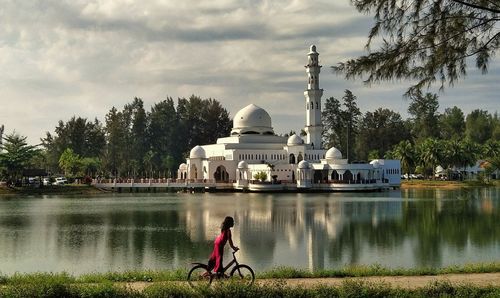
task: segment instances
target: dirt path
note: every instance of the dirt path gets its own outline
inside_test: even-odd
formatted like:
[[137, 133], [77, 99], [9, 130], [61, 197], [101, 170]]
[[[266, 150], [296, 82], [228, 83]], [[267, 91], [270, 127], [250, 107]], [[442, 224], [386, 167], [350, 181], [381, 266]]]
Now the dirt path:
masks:
[[[478, 286], [486, 286], [491, 285], [496, 286], [500, 286], [500, 273], [480, 273], [478, 274], [452, 274], [428, 276], [384, 276], [362, 277], [334, 278], [307, 278], [283, 279], [283, 280], [287, 286], [291, 286], [312, 287], [317, 285], [338, 286], [347, 280], [359, 280], [374, 283], [384, 283], [393, 287], [397, 287], [411, 289], [418, 288], [426, 286], [435, 281], [447, 281], [453, 284], [470, 284]], [[134, 282], [130, 283], [126, 283], [127, 287], [140, 291], [154, 283], [138, 282]], [[277, 279], [259, 279], [255, 281], [260, 285], [271, 283]], [[174, 282], [176, 283], [185, 284], [185, 282]]]

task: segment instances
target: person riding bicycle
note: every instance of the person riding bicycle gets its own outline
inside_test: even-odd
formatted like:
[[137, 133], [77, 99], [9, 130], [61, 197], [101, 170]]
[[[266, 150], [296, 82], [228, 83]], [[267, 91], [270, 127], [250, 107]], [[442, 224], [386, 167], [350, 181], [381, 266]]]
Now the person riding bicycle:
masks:
[[234, 219], [228, 215], [224, 220], [221, 225], [221, 234], [217, 236], [214, 242], [214, 248], [208, 262], [208, 267], [209, 271], [213, 271], [221, 277], [224, 271], [223, 262], [224, 246], [229, 240], [229, 244], [234, 251], [240, 250], [239, 248], [233, 244], [230, 227], [231, 229], [234, 225]]

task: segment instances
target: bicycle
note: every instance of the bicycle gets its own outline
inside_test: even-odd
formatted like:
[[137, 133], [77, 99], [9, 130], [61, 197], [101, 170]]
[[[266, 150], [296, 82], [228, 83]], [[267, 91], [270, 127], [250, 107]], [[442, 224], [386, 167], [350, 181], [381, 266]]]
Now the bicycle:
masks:
[[[233, 260], [224, 267], [222, 272], [218, 273], [212, 273], [209, 269], [208, 265], [203, 263], [191, 263], [194, 265], [191, 269], [188, 274], [187, 280], [190, 286], [194, 287], [197, 285], [211, 284], [214, 279], [230, 278], [234, 280], [238, 281], [247, 286], [251, 286], [255, 279], [255, 275], [253, 270], [250, 266], [243, 264], [238, 263], [235, 254], [237, 251], [232, 251]], [[231, 271], [229, 276], [224, 274], [233, 264], [234, 266]]]

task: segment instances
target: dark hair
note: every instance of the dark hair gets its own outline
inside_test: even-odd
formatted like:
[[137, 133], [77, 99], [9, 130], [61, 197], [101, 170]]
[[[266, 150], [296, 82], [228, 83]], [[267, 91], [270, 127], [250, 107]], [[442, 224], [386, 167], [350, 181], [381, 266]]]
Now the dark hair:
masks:
[[229, 216], [226, 216], [224, 220], [221, 225], [221, 231], [226, 230], [234, 226], [234, 221], [233, 217]]

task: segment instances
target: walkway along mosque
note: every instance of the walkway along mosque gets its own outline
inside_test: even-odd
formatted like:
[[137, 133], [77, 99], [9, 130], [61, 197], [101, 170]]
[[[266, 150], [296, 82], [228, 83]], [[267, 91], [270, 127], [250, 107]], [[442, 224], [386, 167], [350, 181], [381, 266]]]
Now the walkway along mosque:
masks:
[[238, 111], [234, 117], [232, 131], [228, 137], [219, 138], [216, 144], [198, 145], [191, 149], [188, 160], [179, 166], [176, 180], [160, 179], [137, 182], [133, 181], [122, 183], [95, 183], [99, 187], [115, 188], [156, 187], [195, 189], [249, 191], [370, 191], [386, 189], [400, 186], [400, 160], [374, 160], [369, 163], [349, 163], [338, 149], [333, 147], [326, 150], [321, 147], [322, 130], [321, 111], [323, 90], [319, 86], [320, 67], [316, 47], [312, 45], [308, 54], [308, 62], [305, 66], [308, 80], [307, 88], [304, 92], [306, 121], [305, 130], [307, 134], [305, 140], [295, 134], [289, 137], [277, 136], [274, 132], [270, 115], [263, 108], [251, 104]]

